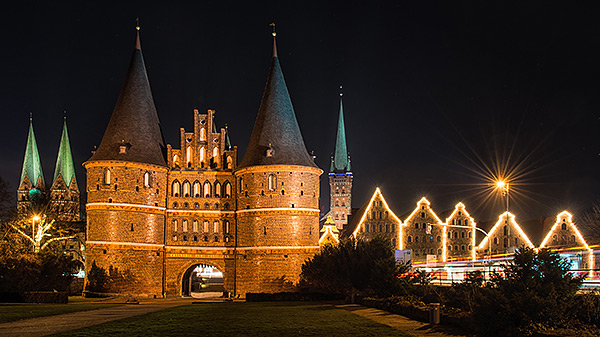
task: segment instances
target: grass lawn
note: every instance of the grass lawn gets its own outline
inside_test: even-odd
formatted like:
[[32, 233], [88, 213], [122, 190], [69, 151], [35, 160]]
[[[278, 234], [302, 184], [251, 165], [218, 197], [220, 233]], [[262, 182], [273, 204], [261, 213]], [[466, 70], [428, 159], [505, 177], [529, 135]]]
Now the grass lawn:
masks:
[[19, 320], [45, 316], [49, 316], [73, 312], [90, 310], [107, 307], [114, 304], [100, 303], [85, 303], [87, 302], [91, 302], [86, 299], [76, 298], [72, 300], [70, 297], [68, 304], [20, 304], [0, 304], [0, 323], [4, 323]]
[[177, 336], [197, 335], [220, 336], [346, 336], [352, 335], [373, 336], [413, 336], [327, 304], [317, 303], [294, 302], [230, 303], [205, 303], [183, 306], [160, 311], [59, 334], [57, 336]]

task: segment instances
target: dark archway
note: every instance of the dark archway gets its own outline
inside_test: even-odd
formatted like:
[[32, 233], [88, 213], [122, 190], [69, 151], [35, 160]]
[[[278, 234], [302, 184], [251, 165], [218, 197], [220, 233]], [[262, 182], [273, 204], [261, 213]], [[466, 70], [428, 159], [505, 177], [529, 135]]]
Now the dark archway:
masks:
[[183, 275], [182, 282], [182, 296], [191, 297], [200, 297], [201, 294], [206, 293], [218, 293], [222, 294], [224, 290], [223, 281], [223, 273], [216, 266], [200, 263], [201, 264], [196, 264], [187, 269]]

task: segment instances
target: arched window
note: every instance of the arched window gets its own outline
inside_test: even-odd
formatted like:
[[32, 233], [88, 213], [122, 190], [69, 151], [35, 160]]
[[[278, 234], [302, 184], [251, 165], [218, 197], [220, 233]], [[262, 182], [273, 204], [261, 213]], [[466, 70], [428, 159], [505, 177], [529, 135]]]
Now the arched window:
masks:
[[[198, 232], [199, 230], [199, 224], [198, 220], [194, 219], [193, 222], [192, 228], [193, 232]], [[196, 239], [195, 241], [197, 241]]]
[[205, 197], [211, 197], [211, 184], [207, 181], [206, 181], [203, 186], [203, 192]]
[[575, 235], [572, 235], [571, 238], [571, 242], [574, 243], [575, 243], [576, 239]]
[[418, 243], [419, 241], [419, 236], [415, 236], [415, 243]]
[[508, 238], [504, 238], [503, 246], [506, 248], [508, 247]]
[[226, 198], [230, 198], [231, 196], [231, 189], [232, 191], [231, 185], [227, 180], [224, 184], [224, 197]]
[[110, 184], [111, 182], [111, 173], [110, 169], [106, 169], [105, 172], [104, 179], [104, 183], [106, 184]]
[[218, 147], [214, 147], [213, 150], [213, 158], [217, 158], [219, 155], [219, 151]]
[[552, 240], [553, 244], [557, 244], [558, 242], [558, 240], [557, 235], [554, 235], [553, 238], [553, 242]]
[[[277, 183], [277, 179], [275, 175], [270, 173], [267, 179], [267, 186], [269, 191], [274, 191], [276, 188]], [[336, 205], [337, 207], [337, 204]]]
[[150, 187], [150, 176], [149, 172], [145, 172], [144, 175], [144, 187]]
[[188, 167], [192, 166], [191, 165], [192, 159], [191, 147], [189, 145], [186, 150], [186, 162]]
[[562, 223], [562, 230], [566, 230], [567, 228], [567, 224], [566, 223]]
[[205, 151], [204, 147], [200, 147], [199, 155], [201, 163], [202, 162], [205, 160]]
[[209, 228], [209, 224], [208, 220], [204, 220], [203, 223], [203, 232], [208, 232], [209, 229], [208, 226]]
[[232, 169], [233, 163], [232, 158], [233, 157], [229, 156], [227, 158], [227, 169]]
[[217, 220], [216, 219], [213, 223], [213, 231], [214, 233], [218, 233], [219, 231], [219, 221]]
[[182, 222], [182, 230], [183, 232], [187, 232], [188, 230], [188, 221], [184, 219]]
[[174, 155], [173, 158], [173, 164], [174, 166], [178, 165], [179, 158], [178, 155]]
[[201, 197], [202, 192], [201, 189], [200, 183], [197, 181], [196, 180], [193, 184], [193, 193], [194, 197]]
[[178, 228], [178, 222], [176, 219], [172, 221], [173, 229], [174, 232], [177, 232]]
[[412, 236], [409, 235], [407, 239], [408, 243], [412, 243]]
[[228, 220], [224, 220], [224, 227], [223, 232], [227, 234], [230, 232], [230, 222]]
[[496, 236], [494, 239], [494, 244], [498, 244], [498, 239]]
[[172, 184], [172, 196], [178, 197], [180, 194], [180, 184], [176, 179]]
[[206, 141], [206, 132], [205, 128], [201, 128], [200, 131], [200, 141]]
[[242, 192], [244, 187], [244, 183], [243, 178], [240, 177], [239, 184], [239, 190], [240, 194]]
[[214, 186], [215, 197], [219, 198], [221, 195], [221, 184], [217, 181]]
[[437, 236], [437, 242], [441, 242], [441, 236]]
[[189, 182], [189, 181], [185, 180], [183, 184], [183, 196], [185, 197], [189, 197], [190, 195], [191, 186]]

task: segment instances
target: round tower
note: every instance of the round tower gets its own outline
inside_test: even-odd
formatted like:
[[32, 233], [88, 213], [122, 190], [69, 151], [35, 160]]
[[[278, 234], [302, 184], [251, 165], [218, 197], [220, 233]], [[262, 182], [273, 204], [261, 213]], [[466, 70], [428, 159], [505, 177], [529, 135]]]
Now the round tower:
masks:
[[155, 282], [163, 279], [164, 255], [165, 202], [167, 174], [164, 142], [146, 71], [139, 38], [138, 26], [134, 51], [124, 83], [107, 128], [99, 146], [92, 156], [84, 165], [87, 171], [87, 214], [86, 273], [89, 285], [93, 285], [95, 281], [89, 279], [91, 266], [102, 268], [109, 276], [109, 280], [101, 287], [89, 290], [112, 293], [128, 293], [158, 297], [164, 294], [164, 282]]
[[236, 277], [237, 293], [242, 295], [248, 292], [275, 292], [287, 290], [293, 284], [298, 282], [303, 262], [319, 251], [319, 207], [319, 178], [322, 171], [307, 152], [280, 66], [275, 43], [275, 33], [273, 33], [273, 56], [264, 93], [247, 150], [235, 173], [237, 184], [237, 232]]

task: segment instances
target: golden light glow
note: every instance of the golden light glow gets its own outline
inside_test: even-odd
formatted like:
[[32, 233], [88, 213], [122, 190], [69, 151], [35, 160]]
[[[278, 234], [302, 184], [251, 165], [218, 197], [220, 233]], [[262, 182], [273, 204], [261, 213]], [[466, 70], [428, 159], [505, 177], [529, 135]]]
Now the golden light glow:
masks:
[[501, 189], [503, 189], [506, 185], [506, 183], [502, 180], [500, 180], [496, 182], [496, 186]]
[[[551, 229], [547, 234], [539, 248], [544, 248], [548, 243], [550, 239], [552, 234], [563, 224], [561, 223], [566, 223], [568, 227], [571, 227], [575, 233], [581, 244], [582, 242], [584, 246], [588, 251], [590, 248], [579, 231], [575, 225], [572, 221], [572, 214], [566, 211], [563, 211], [557, 215], [555, 224], [553, 225]], [[564, 222], [562, 222], [562, 219], [567, 220]]]
[[499, 216], [499, 220], [497, 222], [493, 227], [488, 234], [488, 236], [483, 239], [477, 249], [484, 249], [486, 246], [488, 241], [497, 230], [501, 226], [505, 224], [504, 218], [508, 218], [507, 219], [506, 223], [511, 225], [511, 227], [515, 228], [519, 234], [524, 239], [526, 243], [529, 248], [535, 248], [535, 247], [527, 236], [515, 220], [515, 215], [509, 212], [505, 212]]
[[32, 220], [35, 221], [39, 221], [40, 219], [40, 217], [38, 215], [34, 215], [36, 216], [33, 216]]
[[388, 212], [388, 216], [394, 220], [398, 222], [399, 241], [398, 243], [399, 249], [403, 249], [403, 245], [401, 240], [402, 236], [402, 227], [403, 223], [395, 214], [389, 207], [383, 196], [379, 187], [377, 187], [370, 200], [367, 208], [364, 212], [361, 218], [352, 235], [356, 238], [360, 230], [363, 225], [366, 218], [370, 211], [373, 206], [373, 201], [378, 197], [382, 201], [384, 209]]

